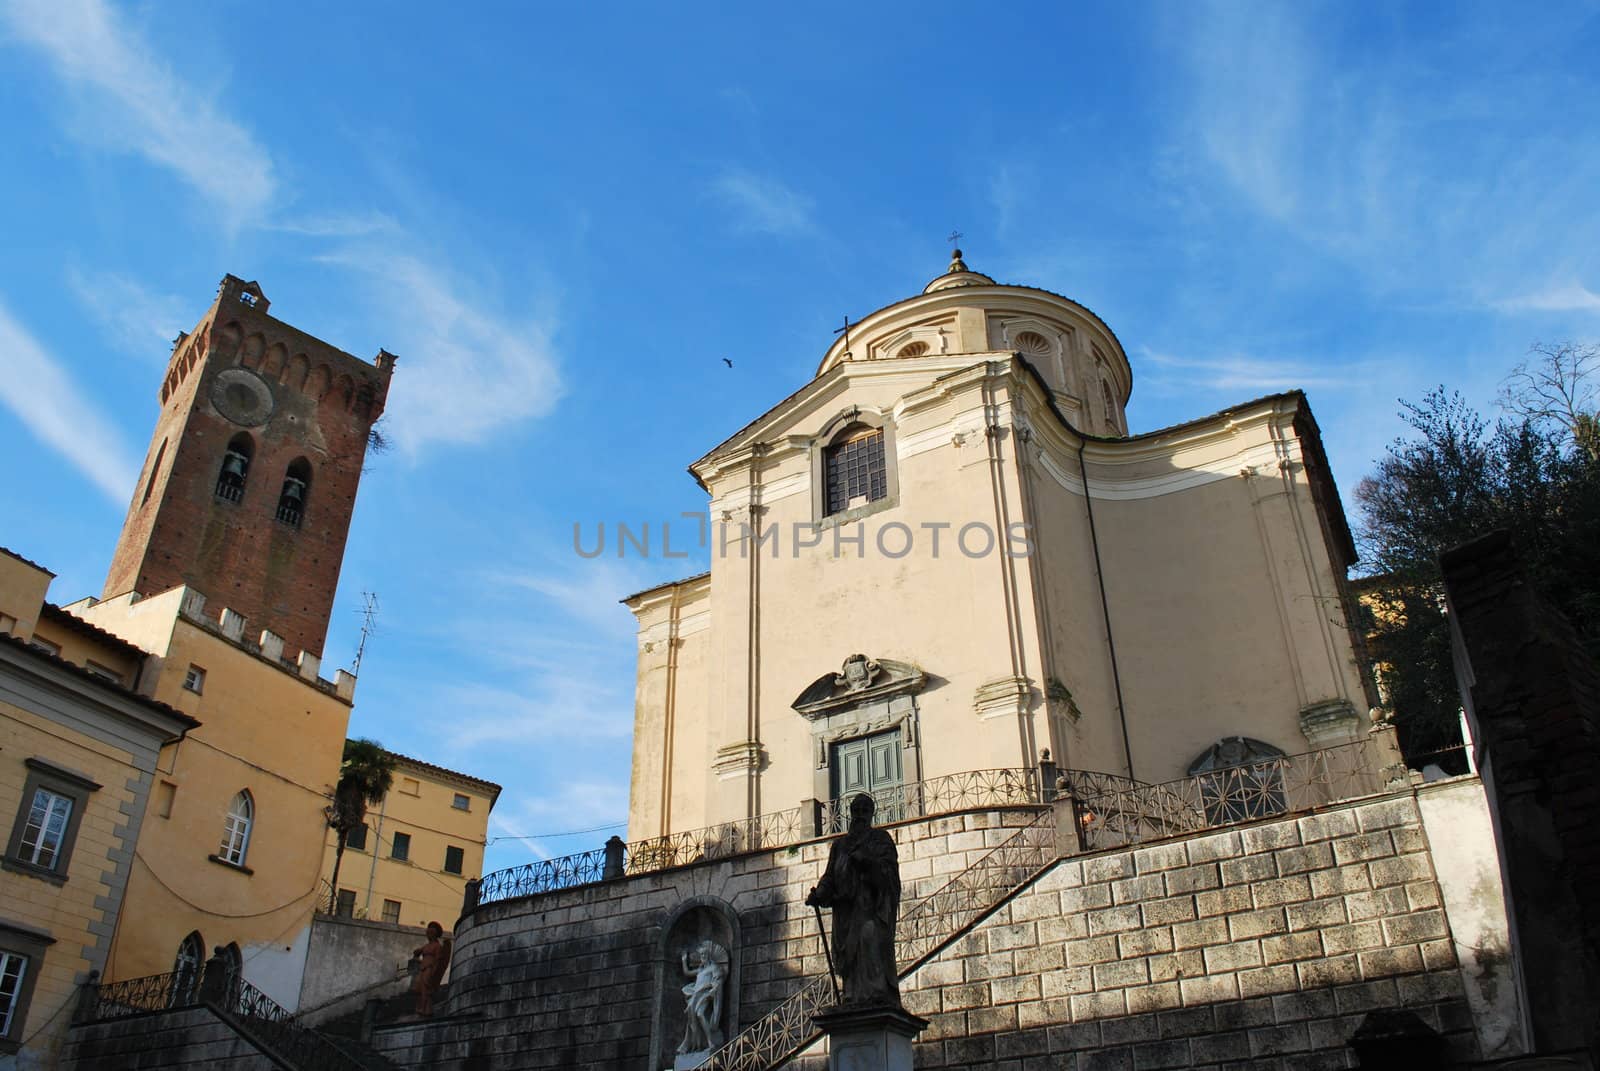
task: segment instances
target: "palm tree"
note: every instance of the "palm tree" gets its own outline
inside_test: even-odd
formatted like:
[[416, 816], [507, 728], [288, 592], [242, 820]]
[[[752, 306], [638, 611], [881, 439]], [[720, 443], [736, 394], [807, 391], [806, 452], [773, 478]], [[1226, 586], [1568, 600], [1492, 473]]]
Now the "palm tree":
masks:
[[325, 809], [328, 825], [337, 833], [335, 862], [330, 883], [334, 891], [330, 896], [337, 897], [338, 879], [347, 837], [351, 831], [363, 825], [368, 805], [379, 802], [391, 788], [396, 759], [376, 741], [358, 738], [345, 740], [339, 780], [333, 792], [333, 802]]

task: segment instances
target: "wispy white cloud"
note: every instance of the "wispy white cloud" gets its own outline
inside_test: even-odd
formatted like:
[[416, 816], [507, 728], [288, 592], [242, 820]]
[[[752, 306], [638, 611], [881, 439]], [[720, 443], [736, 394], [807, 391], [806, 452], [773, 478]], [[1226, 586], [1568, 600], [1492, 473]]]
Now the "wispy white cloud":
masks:
[[391, 244], [356, 244], [318, 258], [348, 270], [356, 279], [377, 322], [383, 323], [384, 346], [400, 355], [401, 366], [390, 392], [387, 424], [396, 443], [411, 454], [437, 443], [476, 444], [503, 426], [549, 413], [563, 391], [551, 338], [555, 326], [551, 315], [531, 307], [508, 313], [490, 307], [485, 286], [456, 276], [404, 240]]
[[269, 229], [285, 233], [314, 238], [363, 238], [379, 234], [398, 234], [403, 229], [391, 215], [378, 212], [302, 216], [271, 222]]
[[[571, 561], [558, 568], [552, 567], [537, 571], [497, 572], [487, 576], [491, 583], [535, 593], [551, 608], [609, 641], [633, 636], [636, 626], [634, 619], [619, 600], [650, 585], [644, 571], [630, 567], [626, 562], [604, 558], [582, 559], [574, 548]], [[698, 527], [690, 520], [681, 520], [672, 538], [685, 549], [693, 545]], [[617, 536], [614, 525], [606, 523], [604, 550], [614, 554]], [[586, 550], [594, 550], [595, 526], [587, 524], [583, 538]], [[650, 525], [649, 533], [657, 542], [650, 550], [658, 550], [662, 532], [659, 525]], [[641, 526], [636, 524], [629, 527], [637, 531]]]
[[1189, 157], [1181, 172], [1216, 200], [1286, 234], [1317, 254], [1349, 264], [1369, 286], [1384, 292], [1426, 290], [1481, 307], [1537, 288], [1553, 264], [1596, 270], [1600, 236], [1592, 192], [1600, 182], [1600, 144], [1572, 136], [1554, 116], [1591, 103], [1583, 90], [1560, 78], [1493, 70], [1504, 51], [1489, 28], [1441, 35], [1420, 58], [1409, 48], [1341, 52], [1335, 43], [1350, 39], [1342, 7], [1216, 3], [1181, 7], [1171, 35], [1184, 59], [1181, 89], [1186, 106], [1176, 110], [1175, 142]]
[[0, 302], [0, 354], [5, 354], [6, 370], [0, 377], [0, 400], [42, 441], [59, 452], [114, 503], [126, 503], [138, 474], [115, 424], [83, 395], [57, 359], [40, 345], [4, 304]]
[[625, 827], [628, 807], [627, 785], [606, 781], [584, 780], [563, 780], [548, 793], [532, 796], [516, 795], [509, 799], [502, 797], [491, 819], [493, 847], [503, 856], [524, 851], [539, 860], [591, 849], [613, 834], [621, 835]]
[[712, 184], [712, 193], [733, 213], [735, 225], [742, 229], [782, 236], [806, 233], [812, 229], [813, 201], [775, 178], [759, 175], [743, 169], [729, 169], [717, 177]]
[[120, 349], [159, 364], [167, 359], [174, 338], [197, 318], [189, 304], [174, 295], [157, 293], [132, 278], [120, 274], [73, 269], [68, 271], [68, 282], [78, 299], [100, 325], [110, 341]]
[[165, 54], [126, 22], [125, 13], [100, 0], [14, 0], [0, 6], [0, 15], [17, 39], [45, 55], [76, 105], [71, 126], [84, 139], [118, 151], [133, 152], [172, 172], [221, 210], [230, 225], [250, 224], [262, 218], [278, 189], [270, 156], [245, 127], [219, 110], [214, 97], [181, 78], [156, 58]]
[[1575, 281], [1554, 285], [1514, 297], [1494, 302], [1494, 307], [1506, 312], [1600, 312], [1600, 295]]
[[1265, 358], [1236, 353], [1199, 357], [1160, 353], [1145, 348], [1142, 355], [1144, 363], [1162, 368], [1161, 376], [1156, 377], [1156, 389], [1167, 392], [1187, 392], [1196, 388], [1261, 393], [1300, 389], [1346, 390], [1362, 381], [1347, 368], [1337, 375], [1329, 374], [1325, 364], [1282, 358]]

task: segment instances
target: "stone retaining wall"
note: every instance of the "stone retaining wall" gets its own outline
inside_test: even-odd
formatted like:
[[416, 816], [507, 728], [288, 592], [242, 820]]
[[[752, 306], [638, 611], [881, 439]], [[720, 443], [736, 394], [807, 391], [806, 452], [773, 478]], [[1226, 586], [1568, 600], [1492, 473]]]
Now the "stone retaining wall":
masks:
[[[918, 1066], [1006, 1071], [1246, 1067], [1279, 1070], [1356, 1066], [1347, 1041], [1370, 1010], [1406, 1008], [1447, 1038], [1457, 1058], [1477, 1058], [1465, 988], [1418, 801], [1410, 792], [1214, 833], [1062, 860], [905, 982], [906, 1005], [932, 1021], [917, 1047]], [[802, 901], [825, 861], [826, 841], [483, 907], [458, 937], [450, 1020], [381, 1030], [372, 1044], [399, 1065], [462, 1069], [567, 1067], [638, 1069], [670, 1067], [675, 1038], [652, 1038], [657, 991], [676, 997], [680, 979], [661, 970], [663, 930], [679, 905], [697, 898], [726, 900], [738, 915], [740, 953], [735, 975], [741, 1022], [749, 1023], [824, 967], [814, 918]], [[897, 826], [909, 901], [935, 887], [1035, 814], [1013, 811], [973, 813]]]
[[125, 1071], [129, 1068], [160, 1068], [165, 1069], [226, 1067], [232, 1071], [272, 1071], [278, 1066], [207, 1008], [198, 1007], [127, 1018], [71, 1028], [61, 1066], [79, 1071]]

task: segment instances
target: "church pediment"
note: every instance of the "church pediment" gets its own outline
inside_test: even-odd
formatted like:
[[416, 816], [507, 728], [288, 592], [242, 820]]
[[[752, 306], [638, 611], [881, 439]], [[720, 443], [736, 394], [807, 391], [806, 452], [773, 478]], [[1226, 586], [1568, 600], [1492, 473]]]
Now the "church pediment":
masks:
[[914, 665], [887, 659], [873, 659], [861, 654], [854, 654], [845, 660], [840, 670], [824, 674], [804, 690], [791, 705], [795, 710], [812, 720], [823, 718], [834, 712], [893, 696], [915, 694], [926, 685], [926, 674]]

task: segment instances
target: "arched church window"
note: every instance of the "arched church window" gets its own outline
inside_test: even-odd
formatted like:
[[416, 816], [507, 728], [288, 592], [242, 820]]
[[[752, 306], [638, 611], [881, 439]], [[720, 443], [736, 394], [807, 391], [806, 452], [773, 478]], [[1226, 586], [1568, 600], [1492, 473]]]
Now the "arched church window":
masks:
[[831, 515], [885, 498], [888, 493], [884, 430], [861, 424], [854, 424], [842, 430], [824, 450], [823, 464], [826, 493], [826, 514]]
[[254, 815], [253, 798], [248, 790], [242, 790], [233, 798], [226, 816], [219, 857], [222, 861], [235, 866], [245, 866]]
[[197, 993], [199, 980], [205, 959], [205, 946], [200, 934], [193, 930], [180, 944], [173, 966], [173, 982], [168, 1001], [169, 1006], [180, 1007], [192, 1004]]
[[918, 357], [926, 355], [930, 352], [930, 344], [921, 340], [909, 343], [896, 352], [896, 356], [903, 358]]
[[304, 515], [311, 477], [311, 468], [306, 458], [298, 458], [288, 466], [282, 487], [276, 513], [277, 520], [298, 529]]
[[1107, 427], [1115, 432], [1120, 426], [1117, 416], [1113, 393], [1109, 383], [1102, 380], [1101, 389]]
[[216, 497], [236, 503], [242, 500], [253, 456], [253, 441], [249, 435], [241, 432], [233, 437], [224, 454], [215, 489]]
[[1284, 784], [1285, 753], [1270, 744], [1240, 736], [1221, 739], [1203, 752], [1190, 765], [1187, 772], [1197, 779], [1207, 824], [1218, 825], [1268, 817], [1282, 813], [1286, 808]]

